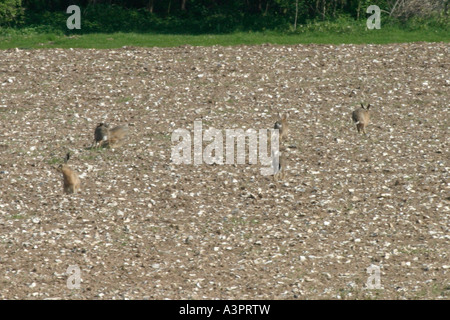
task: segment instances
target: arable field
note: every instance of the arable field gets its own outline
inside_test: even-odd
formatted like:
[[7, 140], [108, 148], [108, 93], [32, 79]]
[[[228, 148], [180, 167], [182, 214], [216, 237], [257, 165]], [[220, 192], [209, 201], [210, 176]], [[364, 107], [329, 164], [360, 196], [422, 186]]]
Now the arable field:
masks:
[[[449, 126], [450, 66], [449, 43], [421, 43], [370, 45], [280, 45], [102, 49], [11, 49], [0, 52], [0, 299], [450, 299], [450, 225]], [[203, 129], [271, 129], [280, 112], [289, 112], [290, 133], [285, 143], [288, 164], [286, 178], [276, 184], [271, 177], [261, 175], [259, 164], [175, 164], [171, 159], [171, 149], [179, 143], [171, 138], [175, 129], [193, 130], [195, 120], [201, 120]], [[126, 145], [115, 149], [90, 149], [97, 123], [128, 124], [130, 131]], [[68, 163], [81, 175], [81, 193], [64, 195], [62, 174], [55, 170], [69, 150], [72, 156]], [[370, 103], [372, 112], [366, 136], [358, 134], [350, 113], [362, 103]], [[74, 288], [69, 266], [79, 267], [81, 282]], [[379, 286], [373, 281], [379, 268]]]

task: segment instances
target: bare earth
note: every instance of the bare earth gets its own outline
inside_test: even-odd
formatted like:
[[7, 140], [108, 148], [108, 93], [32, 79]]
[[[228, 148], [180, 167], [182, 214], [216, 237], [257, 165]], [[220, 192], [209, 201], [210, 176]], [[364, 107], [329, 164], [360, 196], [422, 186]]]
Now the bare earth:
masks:
[[[450, 299], [450, 231], [449, 130], [450, 56], [448, 43], [412, 43], [385, 45], [329, 45], [145, 48], [124, 48], [113, 50], [10, 50], [0, 52], [0, 299]], [[271, 177], [260, 175], [260, 165], [174, 164], [171, 160], [172, 132], [180, 127], [192, 132], [194, 121], [202, 119], [203, 129], [272, 128], [279, 111], [289, 111], [288, 176], [276, 185]], [[100, 121], [115, 125], [128, 124], [131, 130], [126, 144], [120, 148], [90, 150], [95, 127]], [[68, 151], [72, 151], [71, 165], [81, 176], [81, 194], [63, 195], [62, 175], [55, 169]], [[373, 105], [367, 136], [358, 135], [350, 114], [362, 102]], [[82, 282], [74, 289], [70, 271], [68, 266], [78, 266]], [[380, 270], [380, 287], [373, 288], [374, 271], [368, 273], [369, 266]]]

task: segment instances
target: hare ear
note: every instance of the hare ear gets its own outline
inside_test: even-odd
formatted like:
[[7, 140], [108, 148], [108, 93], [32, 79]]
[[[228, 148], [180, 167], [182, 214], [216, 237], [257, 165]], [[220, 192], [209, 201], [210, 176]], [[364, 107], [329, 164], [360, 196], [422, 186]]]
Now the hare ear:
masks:
[[64, 159], [64, 163], [67, 163], [70, 158], [70, 152], [68, 152], [65, 157]]
[[365, 109], [363, 103], [361, 101], [361, 106], [364, 110]]
[[370, 107], [370, 104], [368, 104], [366, 108], [368, 111]]

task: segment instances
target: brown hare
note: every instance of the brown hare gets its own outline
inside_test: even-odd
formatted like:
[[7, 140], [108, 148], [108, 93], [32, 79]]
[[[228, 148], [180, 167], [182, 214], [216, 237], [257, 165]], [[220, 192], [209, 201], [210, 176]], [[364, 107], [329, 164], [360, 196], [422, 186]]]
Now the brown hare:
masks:
[[286, 139], [289, 132], [289, 125], [287, 121], [289, 115], [290, 114], [286, 113], [281, 116], [281, 114], [279, 114], [279, 116], [280, 120], [276, 121], [274, 125], [274, 129], [278, 129], [279, 131], [279, 140], [282, 141]]
[[368, 104], [366, 108], [365, 108], [363, 104], [361, 102], [361, 108], [359, 108], [353, 111], [352, 115], [352, 119], [356, 124], [357, 129], [358, 133], [362, 132], [366, 135], [366, 127], [369, 123], [370, 117], [370, 104]]
[[108, 124], [104, 123], [99, 123], [96, 128], [94, 134], [94, 139], [93, 146], [91, 147], [95, 147], [102, 146], [108, 138], [108, 134], [109, 128]]
[[70, 194], [79, 192], [80, 190], [81, 183], [78, 175], [74, 170], [69, 167], [67, 163], [70, 157], [70, 153], [67, 153], [67, 154], [64, 160], [64, 163], [59, 166], [57, 170], [63, 174], [63, 189], [65, 193]]
[[106, 146], [110, 147], [111, 148], [116, 148], [122, 146], [128, 133], [129, 128], [125, 125], [120, 125], [108, 130], [108, 137], [106, 141], [105, 142]]

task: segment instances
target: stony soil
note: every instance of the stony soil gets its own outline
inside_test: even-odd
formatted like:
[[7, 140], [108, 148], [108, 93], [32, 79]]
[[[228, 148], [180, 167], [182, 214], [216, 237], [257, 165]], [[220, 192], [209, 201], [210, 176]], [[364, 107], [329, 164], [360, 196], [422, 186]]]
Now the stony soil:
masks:
[[[0, 59], [0, 299], [450, 299], [450, 221], [449, 140], [450, 47], [448, 43], [411, 43], [384, 45], [328, 45], [147, 48], [124, 48], [113, 50], [58, 49], [1, 51]], [[202, 120], [203, 129], [271, 129], [279, 112], [289, 111], [290, 134], [285, 144], [288, 156], [287, 177], [276, 184], [271, 177], [260, 175], [260, 165], [240, 164], [175, 164], [171, 161], [172, 133], [179, 128], [193, 130], [194, 120]], [[89, 149], [98, 122], [130, 125], [127, 144], [117, 149]], [[55, 170], [69, 150], [72, 154], [69, 164], [81, 175], [82, 193], [71, 195], [63, 194], [62, 175]], [[362, 102], [373, 105], [367, 136], [358, 135], [350, 114]], [[366, 271], [371, 265], [380, 270], [380, 288], [367, 285], [372, 274]], [[77, 265], [82, 278], [78, 288], [71, 287], [73, 276], [67, 268]]]

